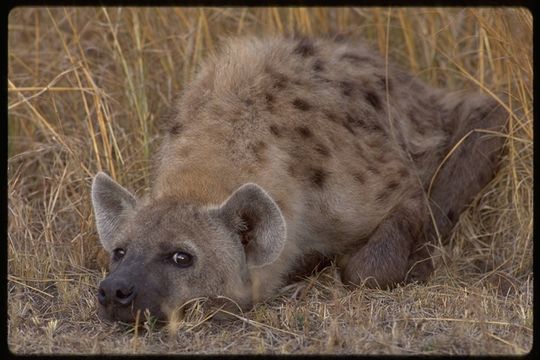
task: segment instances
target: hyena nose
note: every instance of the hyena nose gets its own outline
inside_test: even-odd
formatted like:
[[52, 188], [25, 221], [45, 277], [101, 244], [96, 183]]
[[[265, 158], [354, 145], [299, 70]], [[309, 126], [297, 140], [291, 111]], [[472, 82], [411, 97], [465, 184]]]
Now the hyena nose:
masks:
[[98, 292], [98, 300], [103, 306], [111, 302], [119, 305], [126, 306], [130, 304], [134, 299], [136, 294], [135, 287], [130, 284], [126, 284], [125, 282], [112, 279], [104, 279], [100, 284]]

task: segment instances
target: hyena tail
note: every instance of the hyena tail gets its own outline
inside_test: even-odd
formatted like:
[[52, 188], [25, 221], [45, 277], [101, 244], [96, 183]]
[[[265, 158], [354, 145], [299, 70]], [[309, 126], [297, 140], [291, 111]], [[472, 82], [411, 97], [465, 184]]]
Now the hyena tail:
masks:
[[442, 158], [427, 187], [429, 202], [432, 214], [424, 225], [424, 241], [419, 241], [418, 246], [413, 252], [409, 260], [411, 267], [408, 277], [414, 280], [423, 280], [431, 273], [433, 266], [427, 246], [439, 243], [439, 239], [444, 243], [458, 219], [461, 212], [471, 203], [474, 198], [494, 177], [498, 168], [504, 142], [504, 135], [508, 117], [508, 113], [498, 101], [480, 93], [460, 95], [454, 93], [444, 96], [441, 102], [443, 107], [442, 114], [446, 132], [449, 136], [446, 150], [442, 152]]

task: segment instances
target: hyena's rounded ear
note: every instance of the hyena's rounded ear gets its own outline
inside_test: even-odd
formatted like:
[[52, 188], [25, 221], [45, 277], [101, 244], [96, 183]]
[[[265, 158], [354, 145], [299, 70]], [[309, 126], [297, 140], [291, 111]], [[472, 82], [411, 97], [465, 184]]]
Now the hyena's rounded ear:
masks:
[[253, 266], [262, 266], [270, 263], [276, 260], [284, 247], [286, 235], [286, 228], [285, 221], [279, 208], [269, 194], [259, 186], [253, 183], [249, 183], [243, 185], [234, 192], [221, 206], [219, 210], [220, 215], [229, 227], [240, 236], [245, 252], [248, 265]]
[[100, 172], [93, 178], [91, 195], [99, 237], [102, 244], [106, 251], [112, 252], [112, 242], [114, 235], [118, 230], [126, 216], [135, 206], [136, 202], [135, 198], [131, 193], [116, 182], [103, 172]]

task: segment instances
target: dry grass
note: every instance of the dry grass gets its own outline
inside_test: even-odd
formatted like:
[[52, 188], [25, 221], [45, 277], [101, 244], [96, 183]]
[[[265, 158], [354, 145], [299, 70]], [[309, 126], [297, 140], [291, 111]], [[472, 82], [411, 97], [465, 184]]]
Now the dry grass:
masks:
[[[524, 9], [429, 9], [217, 8], [83, 8], [17, 8], [9, 16], [9, 106], [8, 345], [14, 353], [149, 353], [161, 352], [246, 353], [328, 353], [523, 354], [532, 347], [532, 199], [533, 191], [532, 72], [532, 15]], [[501, 100], [512, 112], [503, 169], [462, 217], [449, 245], [439, 248], [437, 270], [426, 285], [412, 284], [389, 291], [362, 289], [350, 291], [342, 287], [332, 267], [302, 283], [291, 285], [279, 296], [231, 322], [205, 321], [204, 307], [195, 305], [185, 317], [163, 329], [147, 321], [141, 329], [119, 324], [102, 324], [95, 315], [95, 287], [104, 272], [89, 199], [90, 178], [99, 170], [105, 170], [123, 184], [142, 193], [148, 187], [148, 170], [152, 152], [159, 143], [159, 124], [176, 95], [191, 78], [202, 57], [228, 36], [298, 31], [317, 34], [345, 30], [362, 34], [384, 53], [430, 83], [454, 89], [479, 87]]]

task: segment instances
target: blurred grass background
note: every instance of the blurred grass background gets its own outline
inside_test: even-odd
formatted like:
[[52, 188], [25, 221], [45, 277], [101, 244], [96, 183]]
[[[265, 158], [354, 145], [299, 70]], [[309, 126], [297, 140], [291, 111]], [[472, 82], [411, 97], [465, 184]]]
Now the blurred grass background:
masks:
[[[14, 352], [279, 352], [444, 353], [462, 354], [527, 352], [532, 344], [532, 219], [533, 175], [532, 14], [523, 8], [207, 8], [18, 8], [8, 15], [8, 253], [9, 347]], [[159, 127], [174, 101], [193, 76], [203, 57], [218, 48], [224, 38], [248, 34], [269, 35], [299, 33], [316, 35], [342, 32], [362, 35], [382, 53], [428, 83], [449, 89], [478, 88], [500, 100], [512, 113], [502, 171], [461, 218], [449, 245], [439, 250], [437, 271], [426, 285], [408, 285], [390, 292], [364, 289], [344, 291], [330, 268], [271, 303], [258, 305], [247, 317], [253, 321], [219, 325], [203, 321], [194, 329], [167, 336], [175, 341], [162, 345], [166, 333], [147, 324], [145, 335], [132, 336], [133, 328], [101, 324], [95, 315], [94, 294], [102, 272], [103, 256], [97, 239], [89, 195], [91, 176], [102, 169], [140, 196], [149, 185], [149, 166], [159, 141]], [[181, 326], [194, 326], [187, 319]]]

